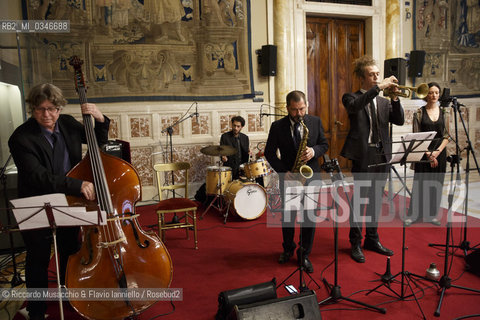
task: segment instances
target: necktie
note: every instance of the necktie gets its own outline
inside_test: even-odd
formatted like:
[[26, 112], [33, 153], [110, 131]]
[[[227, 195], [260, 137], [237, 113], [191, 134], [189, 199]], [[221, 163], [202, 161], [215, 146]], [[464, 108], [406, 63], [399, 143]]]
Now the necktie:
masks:
[[53, 173], [57, 175], [64, 175], [65, 173], [64, 163], [65, 153], [65, 144], [63, 140], [64, 139], [59, 138], [59, 133], [55, 132], [53, 134], [52, 132], [53, 148]]
[[240, 164], [241, 162], [241, 149], [239, 137], [236, 137], [235, 140], [236, 140], [237, 152], [235, 156], [237, 164]]
[[299, 128], [300, 124], [301, 123], [297, 122], [294, 124], [294, 128], [293, 135], [294, 139], [295, 149], [298, 150], [300, 144], [301, 138]]
[[375, 107], [373, 101], [369, 104], [371, 120], [372, 136], [372, 143], [377, 143], [379, 140], [378, 128], [378, 124], [377, 115], [375, 111]]

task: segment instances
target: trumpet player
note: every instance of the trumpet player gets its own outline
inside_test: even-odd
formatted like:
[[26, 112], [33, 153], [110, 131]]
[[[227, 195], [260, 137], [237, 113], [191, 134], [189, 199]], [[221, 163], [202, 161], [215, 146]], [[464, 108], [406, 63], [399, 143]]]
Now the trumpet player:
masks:
[[[362, 216], [365, 215], [366, 226], [365, 231], [364, 249], [373, 251], [383, 255], [391, 256], [394, 252], [381, 244], [377, 230], [378, 224], [378, 216], [382, 207], [382, 197], [389, 167], [385, 165], [375, 166], [375, 165], [388, 162], [391, 158], [391, 142], [389, 138], [389, 123], [404, 125], [404, 111], [396, 93], [400, 92], [397, 85], [398, 81], [395, 77], [391, 76], [380, 81], [379, 70], [374, 59], [368, 56], [363, 56], [354, 61], [354, 74], [360, 80], [361, 88], [357, 92], [343, 94], [342, 101], [348, 113], [350, 124], [350, 129], [341, 152], [341, 156], [352, 160], [352, 171], [355, 184], [354, 192], [360, 192], [360, 199], [365, 199], [365, 201], [354, 201], [350, 218], [350, 227], [349, 238], [351, 245], [351, 256], [356, 262], [361, 263], [365, 262], [365, 256], [361, 248], [362, 234]], [[379, 96], [380, 91], [389, 88], [390, 100]], [[358, 193], [354, 198], [359, 200]], [[366, 199], [369, 203], [365, 205]]]
[[[292, 172], [296, 162], [304, 163], [310, 167], [313, 172], [320, 172], [320, 166], [317, 160], [328, 150], [328, 144], [324, 134], [323, 126], [319, 117], [306, 115], [307, 108], [305, 94], [300, 91], [293, 91], [287, 94], [286, 101], [288, 115], [272, 123], [269, 133], [265, 149], [265, 157], [272, 167], [279, 173], [285, 173], [285, 178], [288, 179], [292, 176]], [[314, 237], [315, 227], [315, 221], [311, 221], [306, 216], [301, 228], [299, 246], [297, 252], [298, 263], [309, 273], [313, 272], [313, 266], [308, 257], [311, 251]], [[294, 239], [295, 217], [297, 213], [283, 211], [282, 218], [283, 251], [278, 260], [281, 264], [288, 262], [295, 252], [296, 245]], [[280, 190], [283, 190], [283, 179], [280, 179]], [[276, 154], [279, 150], [280, 157]], [[302, 145], [305, 147], [299, 151]], [[308, 130], [303, 127], [304, 124]]]

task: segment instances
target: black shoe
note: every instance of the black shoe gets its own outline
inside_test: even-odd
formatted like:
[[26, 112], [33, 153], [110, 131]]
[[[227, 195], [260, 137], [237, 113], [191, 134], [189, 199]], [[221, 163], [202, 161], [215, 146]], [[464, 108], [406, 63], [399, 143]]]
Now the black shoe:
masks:
[[351, 255], [352, 259], [359, 263], [364, 263], [365, 261], [365, 257], [362, 251], [360, 244], [356, 245], [352, 245], [351, 250]]
[[366, 239], [364, 243], [364, 247], [365, 249], [373, 251], [383, 255], [391, 256], [395, 253], [393, 251], [383, 246], [380, 242], [381, 241], [375, 241], [367, 239]]
[[32, 320], [45, 320], [45, 315], [42, 313], [29, 313], [29, 319]]
[[311, 262], [308, 258], [309, 257], [303, 257], [302, 266], [304, 270], [308, 273], [313, 273], [313, 266]]
[[293, 251], [284, 251], [280, 256], [278, 261], [280, 264], [284, 264], [284, 263], [288, 262], [293, 255]]

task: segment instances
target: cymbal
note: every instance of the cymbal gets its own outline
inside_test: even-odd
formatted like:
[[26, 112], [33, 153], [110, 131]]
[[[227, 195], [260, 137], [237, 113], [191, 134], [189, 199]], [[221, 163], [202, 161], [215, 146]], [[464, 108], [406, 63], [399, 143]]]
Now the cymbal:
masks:
[[214, 145], [210, 146], [204, 147], [199, 151], [202, 153], [206, 155], [213, 156], [229, 156], [234, 154], [238, 151], [236, 149], [230, 146], [226, 145]]

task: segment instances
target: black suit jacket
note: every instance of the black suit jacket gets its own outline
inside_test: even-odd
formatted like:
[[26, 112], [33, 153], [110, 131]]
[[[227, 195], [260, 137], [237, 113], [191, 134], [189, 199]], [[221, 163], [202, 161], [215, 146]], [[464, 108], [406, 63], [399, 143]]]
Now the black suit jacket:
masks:
[[394, 101], [378, 96], [379, 90], [378, 86], [374, 86], [365, 93], [358, 91], [354, 93], [347, 93], [343, 95], [342, 100], [343, 104], [347, 110], [350, 122], [350, 129], [341, 152], [342, 156], [355, 161], [363, 159], [368, 151], [368, 140], [370, 128], [370, 119], [368, 111], [369, 103], [374, 99], [376, 99], [378, 119], [379, 127], [378, 125], [380, 139], [382, 142], [383, 150], [386, 154], [387, 161], [391, 160], [391, 143], [389, 135], [389, 122], [398, 125], [403, 125], [404, 121], [404, 111], [399, 100]]
[[[291, 171], [296, 159], [297, 151], [295, 150], [293, 138], [291, 132], [291, 123], [288, 116], [287, 116], [272, 123], [269, 133], [265, 149], [265, 156], [267, 160], [276, 172], [284, 172]], [[320, 166], [318, 162], [318, 158], [324, 155], [328, 148], [328, 143], [325, 137], [323, 128], [320, 117], [305, 115], [304, 122], [309, 130], [309, 136], [307, 142], [307, 146], [313, 148], [315, 152], [315, 156], [306, 163], [316, 172], [320, 172]], [[281, 159], [277, 156], [277, 149], [280, 151]]]
[[[16, 129], [11, 136], [8, 142], [11, 153], [18, 170], [18, 193], [19, 197], [24, 197], [40, 195], [52, 193], [64, 193], [68, 195], [80, 196], [81, 180], [53, 174], [53, 150], [43, 134], [40, 126], [34, 118], [30, 118]], [[71, 167], [75, 166], [82, 158], [82, 143], [86, 143], [86, 138], [83, 124], [78, 121], [71, 116], [61, 114], [57, 122], [60, 130], [64, 137], [69, 154]], [[95, 122], [95, 132], [99, 145], [105, 144], [108, 140], [109, 119], [106, 117], [103, 123]]]

